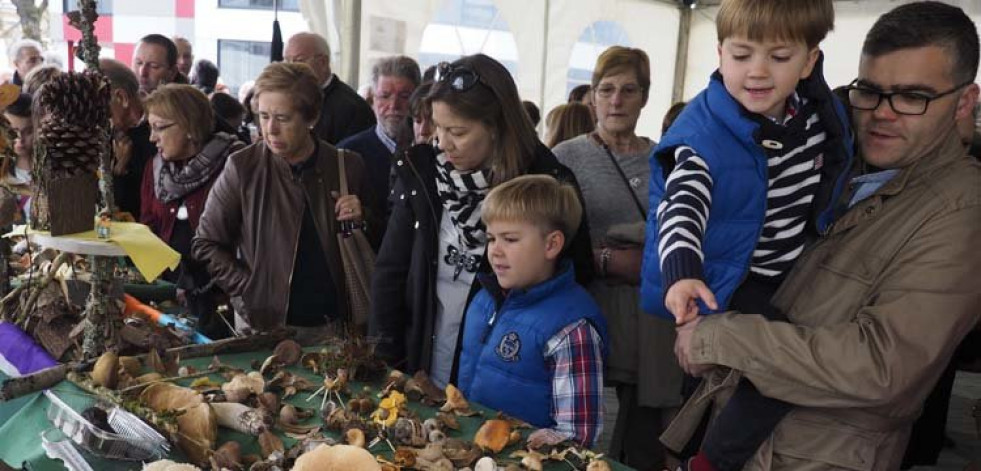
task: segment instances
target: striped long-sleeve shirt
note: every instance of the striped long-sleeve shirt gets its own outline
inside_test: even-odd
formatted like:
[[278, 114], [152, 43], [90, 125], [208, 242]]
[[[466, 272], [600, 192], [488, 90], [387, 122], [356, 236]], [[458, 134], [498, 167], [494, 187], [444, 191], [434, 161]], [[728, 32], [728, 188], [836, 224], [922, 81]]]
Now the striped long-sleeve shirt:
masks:
[[[767, 157], [768, 174], [767, 207], [763, 225], [749, 268], [752, 273], [764, 277], [780, 278], [788, 271], [803, 250], [806, 239], [806, 228], [820, 180], [824, 146], [827, 136], [814, 107], [805, 102], [795, 100], [788, 108], [788, 116], [783, 125], [767, 120], [761, 123], [759, 142]], [[675, 166], [667, 178], [665, 195], [657, 210], [659, 233], [659, 255], [665, 291], [678, 280], [688, 278], [703, 279], [704, 254], [702, 245], [710, 213], [713, 181], [712, 171], [694, 148], [680, 146], [674, 150]]]

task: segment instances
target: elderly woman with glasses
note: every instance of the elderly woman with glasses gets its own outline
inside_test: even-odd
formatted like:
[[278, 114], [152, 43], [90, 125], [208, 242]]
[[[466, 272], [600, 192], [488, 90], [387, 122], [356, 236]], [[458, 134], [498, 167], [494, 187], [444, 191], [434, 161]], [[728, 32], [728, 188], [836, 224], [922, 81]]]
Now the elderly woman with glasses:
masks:
[[[211, 193], [194, 240], [194, 255], [207, 262], [217, 283], [229, 294], [236, 309], [236, 328], [264, 331], [287, 325], [296, 328], [301, 343], [315, 343], [330, 333], [331, 327], [352, 319], [347, 295], [344, 269], [337, 237], [347, 225], [367, 220], [369, 237], [379, 233], [377, 216], [364, 213], [362, 201], [370, 200], [363, 162], [357, 154], [339, 150], [315, 136], [313, 129], [320, 115], [322, 99], [319, 80], [306, 64], [274, 63], [267, 66], [255, 82], [253, 103], [262, 131], [262, 140], [231, 156]], [[340, 195], [340, 181], [345, 178], [351, 194]]]
[[611, 453], [615, 458], [642, 469], [662, 469], [665, 457], [664, 450], [656, 438], [667, 422], [670, 409], [681, 404], [681, 370], [673, 357], [674, 326], [671, 322], [643, 313], [640, 308], [638, 285], [641, 267], [644, 228], [647, 212], [647, 192], [650, 172], [648, 158], [655, 142], [636, 134], [637, 123], [650, 93], [650, 66], [648, 56], [640, 49], [612, 46], [600, 55], [594, 68], [590, 90], [596, 118], [596, 130], [558, 144], [553, 150], [558, 159], [572, 170], [581, 186], [589, 222], [598, 277], [588, 288], [600, 306], [608, 323], [610, 339], [610, 353], [607, 364], [607, 382], [617, 387], [619, 406]]
[[234, 136], [214, 131], [213, 113], [207, 97], [192, 85], [169, 84], [158, 87], [144, 102], [150, 131], [150, 141], [156, 145], [158, 153], [144, 169], [141, 190], [140, 220], [183, 256], [177, 272], [166, 275], [176, 282], [190, 311], [198, 316], [202, 331], [213, 337], [222, 337], [223, 324], [214, 317], [216, 294], [208, 287], [210, 279], [203, 264], [191, 257], [191, 243], [211, 188], [221, 171], [229, 155], [245, 147]]
[[[479, 287], [478, 274], [491, 272], [486, 255], [486, 233], [480, 216], [483, 199], [492, 187], [522, 174], [544, 174], [575, 184], [575, 178], [539, 140], [520, 102], [512, 77], [504, 66], [488, 56], [478, 54], [440, 65], [428, 97], [438, 147], [417, 145], [395, 158], [397, 178], [392, 197], [394, 206], [376, 263], [372, 285], [373, 301], [370, 332], [379, 338], [376, 353], [407, 372], [426, 370], [440, 387], [455, 380], [461, 328], [466, 308]], [[566, 255], [572, 257], [577, 278], [582, 284], [591, 280], [594, 271], [585, 217]]]

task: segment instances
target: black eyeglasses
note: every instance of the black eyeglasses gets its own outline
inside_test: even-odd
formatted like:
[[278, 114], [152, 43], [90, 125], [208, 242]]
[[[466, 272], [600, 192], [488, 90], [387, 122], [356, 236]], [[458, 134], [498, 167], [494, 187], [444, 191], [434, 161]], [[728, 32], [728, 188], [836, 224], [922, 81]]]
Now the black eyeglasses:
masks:
[[928, 106], [932, 101], [954, 93], [964, 87], [970, 85], [973, 81], [968, 81], [946, 91], [933, 95], [928, 95], [922, 92], [908, 91], [886, 92], [858, 84], [860, 80], [856, 80], [846, 87], [848, 94], [849, 105], [856, 110], [872, 111], [878, 109], [884, 99], [888, 101], [891, 108], [895, 113], [902, 115], [922, 115], [926, 113]]
[[473, 70], [464, 66], [454, 66], [447, 62], [441, 62], [436, 67], [434, 78], [436, 82], [447, 82], [452, 89], [461, 92], [468, 90], [480, 82], [480, 76]]

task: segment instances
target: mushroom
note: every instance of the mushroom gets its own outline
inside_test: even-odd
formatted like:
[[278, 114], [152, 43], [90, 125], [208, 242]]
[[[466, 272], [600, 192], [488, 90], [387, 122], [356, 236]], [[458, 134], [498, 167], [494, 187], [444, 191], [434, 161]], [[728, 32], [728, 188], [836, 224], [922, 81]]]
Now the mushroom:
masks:
[[497, 471], [497, 465], [493, 458], [489, 457], [481, 457], [476, 463], [474, 467], [474, 471]]
[[203, 465], [208, 463], [208, 459], [214, 447], [217, 436], [217, 419], [213, 410], [209, 404], [203, 402], [201, 394], [191, 389], [167, 383], [157, 383], [149, 386], [141, 393], [140, 402], [156, 412], [161, 413], [168, 411], [181, 413], [177, 416], [177, 430], [167, 432], [176, 438], [177, 444], [193, 463]]
[[428, 441], [432, 443], [439, 443], [445, 440], [446, 436], [443, 431], [436, 429], [438, 430], [433, 430], [429, 432], [428, 437]]
[[416, 465], [417, 460], [415, 452], [409, 449], [404, 448], [400, 448], [394, 452], [393, 460], [395, 465], [405, 467], [412, 467]]
[[261, 452], [264, 457], [268, 457], [275, 452], [284, 452], [285, 448], [283, 442], [274, 434], [269, 430], [264, 430], [259, 436], [259, 441]]
[[129, 356], [122, 356], [118, 358], [120, 369], [127, 374], [132, 377], [136, 377], [140, 375], [141, 369], [142, 367], [139, 359], [135, 357]]
[[499, 453], [508, 443], [511, 431], [510, 425], [506, 420], [492, 419], [485, 422], [476, 433], [473, 442], [478, 446], [485, 450], [489, 450], [495, 453]]
[[271, 413], [263, 408], [254, 409], [243, 404], [232, 402], [220, 402], [211, 404], [218, 422], [220, 426], [241, 432], [250, 435], [257, 436], [264, 431], [272, 427], [274, 421]]
[[265, 392], [257, 396], [257, 405], [270, 411], [275, 412], [280, 409], [280, 402], [279, 398], [275, 393], [269, 392]]
[[235, 470], [242, 469], [243, 465], [240, 444], [234, 441], [228, 441], [219, 447], [211, 457], [210, 460], [211, 468], [215, 470], [227, 469], [231, 469]]
[[113, 389], [117, 386], [119, 375], [119, 361], [118, 356], [115, 352], [107, 351], [101, 355], [95, 364], [91, 373], [92, 380], [95, 384], [106, 388]]
[[349, 445], [336, 445], [332, 446], [320, 445], [315, 449], [300, 456], [296, 461], [293, 468], [294, 471], [313, 471], [346, 470], [371, 471], [380, 470], [381, 466], [367, 450]]
[[310, 352], [302, 355], [300, 361], [301, 365], [306, 368], [312, 370], [314, 374], [318, 374], [321, 367], [321, 364], [324, 358], [324, 354], [317, 352]]
[[235, 376], [228, 382], [222, 385], [221, 389], [225, 393], [227, 401], [234, 402], [243, 402], [250, 396], [254, 394], [258, 395], [263, 393], [265, 388], [265, 381], [258, 372], [251, 372], [247, 374], [239, 374]]
[[443, 412], [452, 412], [462, 416], [471, 416], [477, 414], [470, 407], [468, 402], [458, 388], [451, 384], [448, 384], [445, 389], [446, 401], [440, 409]]
[[348, 445], [355, 446], [360, 448], [364, 448], [366, 441], [364, 433], [361, 429], [357, 428], [349, 428], [345, 433], [345, 440]]
[[593, 459], [588, 465], [586, 469], [588, 471], [610, 471], [611, 469], [610, 465], [605, 460], [601, 459]]
[[542, 471], [543, 467], [541, 459], [533, 456], [527, 456], [521, 459], [521, 465], [531, 471]]
[[288, 366], [292, 366], [298, 362], [303, 354], [302, 347], [295, 340], [287, 339], [278, 343], [273, 351], [273, 355], [277, 357], [278, 361]]

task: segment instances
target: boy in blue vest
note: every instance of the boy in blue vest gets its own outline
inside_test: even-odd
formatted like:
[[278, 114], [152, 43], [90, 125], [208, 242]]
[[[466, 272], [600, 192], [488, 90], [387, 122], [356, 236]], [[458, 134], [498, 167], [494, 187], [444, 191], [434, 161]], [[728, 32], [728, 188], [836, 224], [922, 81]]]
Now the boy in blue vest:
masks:
[[[835, 215], [833, 210], [847, 179], [853, 153], [846, 112], [822, 77], [819, 44], [834, 26], [833, 0], [723, 0], [716, 20], [720, 66], [705, 90], [691, 101], [652, 153], [650, 193], [652, 213], [649, 217], [642, 273], [642, 301], [647, 312], [674, 319], [680, 325], [697, 322], [697, 315], [730, 310], [760, 314], [772, 319], [784, 319], [768, 302], [807, 244], [828, 229]], [[792, 406], [763, 396], [745, 379], [707, 432], [701, 451], [682, 467], [686, 469], [740, 470]]]
[[591, 447], [602, 431], [603, 381], [603, 361], [606, 349], [606, 325], [598, 307], [586, 290], [576, 283], [571, 261], [560, 259], [559, 254], [577, 231], [582, 213], [577, 190], [546, 175], [529, 175], [513, 179], [493, 189], [482, 204], [482, 218], [487, 228], [487, 255], [494, 275], [479, 275], [483, 288], [475, 297], [466, 313], [458, 375], [459, 389], [470, 399], [524, 421], [540, 429], [529, 435], [528, 444], [534, 448], [570, 440], [581, 446]]

